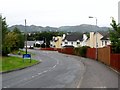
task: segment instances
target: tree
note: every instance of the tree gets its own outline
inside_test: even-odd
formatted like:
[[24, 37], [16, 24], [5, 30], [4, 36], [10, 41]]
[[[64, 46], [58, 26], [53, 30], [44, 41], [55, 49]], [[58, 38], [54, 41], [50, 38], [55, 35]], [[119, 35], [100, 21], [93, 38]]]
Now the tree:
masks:
[[24, 46], [24, 37], [18, 28], [14, 28], [14, 30], [12, 32], [8, 31], [7, 25], [5, 19], [6, 18], [2, 19], [2, 55], [4, 56], [8, 56], [6, 55], [14, 50], [18, 50], [19, 48], [23, 48]]
[[114, 19], [113, 17], [112, 19], [112, 23], [110, 25], [112, 26], [113, 30], [110, 30], [110, 38], [112, 47], [112, 51], [115, 53], [120, 53], [120, 24], [117, 24], [115, 20]]
[[18, 36], [15, 32], [10, 32], [6, 35], [5, 40], [5, 45], [8, 49], [9, 47], [10, 52], [14, 50], [17, 50], [18, 49], [18, 45], [19, 41]]
[[24, 37], [20, 31], [16, 26], [13, 30], [14, 33], [18, 35], [16, 35], [18, 40], [18, 41], [17, 45], [18, 43], [17, 48], [17, 49], [25, 47], [24, 46], [24, 41], [25, 41]]
[[5, 38], [7, 34], [9, 31], [8, 32], [8, 27], [6, 23], [6, 19], [4, 18], [2, 18], [2, 55], [5, 56], [10, 52], [10, 48], [6, 46], [5, 42]]

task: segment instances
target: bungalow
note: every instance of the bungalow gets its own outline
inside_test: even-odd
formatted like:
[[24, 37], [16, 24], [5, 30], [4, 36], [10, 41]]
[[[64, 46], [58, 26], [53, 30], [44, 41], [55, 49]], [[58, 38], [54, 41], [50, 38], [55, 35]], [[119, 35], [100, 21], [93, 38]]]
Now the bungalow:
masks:
[[[35, 44], [35, 47], [38, 43], [40, 45], [44, 43], [44, 41], [27, 41], [27, 48], [33, 48]], [[26, 48], [26, 41], [25, 44], [24, 48]]]
[[65, 34], [63, 35], [62, 46], [63, 47], [77, 47], [86, 46], [86, 42], [87, 38], [88, 38], [86, 34], [81, 35], [77, 33], [72, 33], [70, 34], [69, 34], [65, 36]]

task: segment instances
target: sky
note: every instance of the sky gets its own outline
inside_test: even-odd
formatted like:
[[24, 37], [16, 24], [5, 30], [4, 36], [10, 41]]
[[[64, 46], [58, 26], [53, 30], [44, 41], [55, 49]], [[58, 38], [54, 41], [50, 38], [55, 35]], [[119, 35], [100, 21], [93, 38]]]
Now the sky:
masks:
[[[118, 20], [118, 3], [120, 0], [0, 0], [0, 15], [1, 13], [2, 17], [6, 17], [7, 24], [10, 26], [14, 25], [18, 24], [17, 25], [21, 24], [24, 25], [24, 21], [26, 18], [27, 24], [27, 25], [46, 26], [56, 27], [65, 26], [73, 26], [83, 24], [88, 24], [95, 25], [96, 23], [95, 18], [98, 18], [97, 19], [97, 25], [101, 27], [108, 26], [110, 26], [111, 20], [110, 16], [111, 17], [114, 17], [117, 22]], [[93, 16], [94, 18], [88, 18], [89, 16]]]

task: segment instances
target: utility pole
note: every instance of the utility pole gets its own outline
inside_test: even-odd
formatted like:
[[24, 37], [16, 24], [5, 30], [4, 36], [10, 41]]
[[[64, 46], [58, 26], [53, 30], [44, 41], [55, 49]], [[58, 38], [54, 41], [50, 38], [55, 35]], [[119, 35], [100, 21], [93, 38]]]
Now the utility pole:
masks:
[[118, 24], [120, 24], [120, 0], [118, 3]]
[[27, 34], [26, 23], [26, 18], [25, 20], [25, 38], [26, 50], [26, 55], [27, 53]]
[[[98, 60], [98, 48], [97, 35], [97, 31], [95, 32], [96, 34], [96, 60]], [[97, 18], [95, 17], [89, 16], [89, 18], [95, 18], [96, 20], [96, 28], [97, 26]]]
[[[1, 57], [2, 55], [2, 14], [0, 12], [0, 55]], [[0, 61], [1, 60], [3, 59], [0, 57]]]

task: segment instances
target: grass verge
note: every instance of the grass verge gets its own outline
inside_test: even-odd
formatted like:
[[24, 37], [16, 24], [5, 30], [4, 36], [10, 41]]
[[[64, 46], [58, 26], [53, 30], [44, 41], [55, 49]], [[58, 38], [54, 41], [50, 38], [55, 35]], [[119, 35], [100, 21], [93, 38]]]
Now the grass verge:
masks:
[[7, 57], [2, 57], [2, 61], [0, 61], [0, 66], [1, 64], [0, 68], [0, 72], [4, 72], [18, 69], [23, 68], [29, 66], [31, 66], [35, 64], [39, 63], [39, 61], [35, 60], [32, 59], [31, 63], [30, 64], [30, 60], [26, 59], [26, 61], [25, 59], [23, 63], [23, 58], [16, 57], [10, 56]]
[[[17, 56], [18, 52], [22, 55], [22, 54], [26, 54], [26, 52], [22, 50], [16, 50], [11, 52], [12, 54], [16, 54]], [[27, 53], [27, 54], [36, 55], [34, 53], [28, 52]]]

